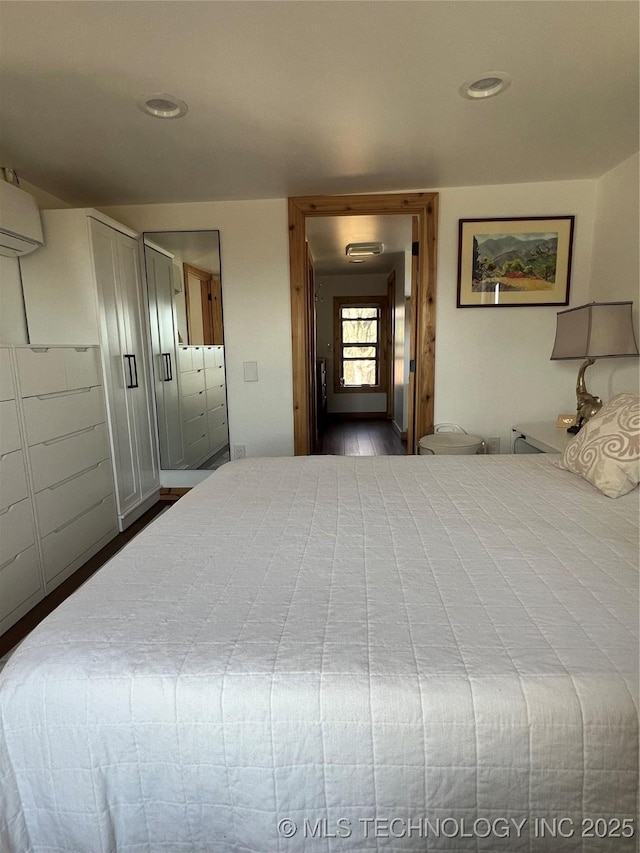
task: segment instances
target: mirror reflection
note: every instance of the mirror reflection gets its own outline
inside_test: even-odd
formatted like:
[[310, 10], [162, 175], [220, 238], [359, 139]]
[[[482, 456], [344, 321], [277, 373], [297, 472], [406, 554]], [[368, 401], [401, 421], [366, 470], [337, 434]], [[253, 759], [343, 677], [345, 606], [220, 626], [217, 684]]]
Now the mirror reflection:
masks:
[[197, 231], [193, 232], [147, 232], [144, 236], [144, 256], [146, 273], [161, 465], [162, 469], [213, 469], [229, 459], [224, 350], [224, 329], [220, 263], [219, 231]]

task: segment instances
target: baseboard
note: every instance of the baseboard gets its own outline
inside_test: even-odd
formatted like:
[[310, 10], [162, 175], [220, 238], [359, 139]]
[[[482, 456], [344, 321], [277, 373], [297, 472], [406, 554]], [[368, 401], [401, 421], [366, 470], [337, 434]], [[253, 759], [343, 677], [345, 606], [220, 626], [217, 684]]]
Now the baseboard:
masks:
[[392, 420], [392, 426], [395, 431], [399, 437], [401, 441], [406, 442], [407, 440], [407, 434], [408, 436], [407, 430], [403, 431], [395, 421], [396, 420]]
[[159, 487], [144, 498], [138, 505], [122, 515], [118, 517], [119, 528], [122, 533], [134, 522], [139, 518], [159, 500]]

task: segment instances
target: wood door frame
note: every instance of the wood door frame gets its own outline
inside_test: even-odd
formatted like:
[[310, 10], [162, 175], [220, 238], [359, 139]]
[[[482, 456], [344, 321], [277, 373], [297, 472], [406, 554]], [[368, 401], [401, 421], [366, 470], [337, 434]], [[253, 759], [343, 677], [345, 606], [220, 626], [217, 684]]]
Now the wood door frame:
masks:
[[438, 193], [419, 193], [293, 197], [288, 199], [289, 220], [290, 286], [292, 335], [294, 455], [309, 455], [313, 446], [309, 426], [312, 388], [309, 379], [309, 358], [313, 348], [308, 333], [310, 313], [316, 309], [308, 291], [306, 253], [306, 219], [325, 216], [374, 215], [413, 215], [417, 220], [419, 264], [415, 292], [412, 296], [414, 315], [412, 350], [415, 354], [415, 399], [414, 414], [415, 430], [410, 430], [413, 439], [407, 452], [414, 453], [417, 439], [433, 430], [435, 365], [435, 325]]
[[395, 333], [396, 311], [396, 271], [394, 267], [387, 277], [388, 324], [388, 328], [387, 332], [388, 336], [387, 342], [388, 350], [388, 381], [387, 404], [387, 419], [393, 421], [395, 405]]

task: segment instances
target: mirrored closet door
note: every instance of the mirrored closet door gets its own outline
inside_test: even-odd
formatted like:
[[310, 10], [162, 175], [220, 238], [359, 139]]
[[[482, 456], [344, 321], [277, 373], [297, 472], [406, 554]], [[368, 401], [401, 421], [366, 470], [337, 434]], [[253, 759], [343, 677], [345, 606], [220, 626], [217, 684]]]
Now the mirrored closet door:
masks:
[[194, 232], [149, 232], [144, 234], [144, 255], [149, 305], [155, 396], [158, 424], [161, 466], [164, 470], [214, 468], [228, 459], [229, 441], [227, 419], [226, 387], [219, 231], [198, 231]]

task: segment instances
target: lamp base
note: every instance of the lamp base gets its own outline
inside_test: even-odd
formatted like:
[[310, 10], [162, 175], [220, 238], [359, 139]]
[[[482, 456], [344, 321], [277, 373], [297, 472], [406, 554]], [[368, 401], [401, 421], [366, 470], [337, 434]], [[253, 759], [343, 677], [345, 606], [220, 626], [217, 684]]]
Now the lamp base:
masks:
[[576, 426], [569, 429], [568, 432], [577, 433], [588, 420], [599, 411], [603, 404], [601, 398], [588, 393], [584, 379], [586, 368], [594, 363], [594, 359], [588, 358], [581, 366], [578, 374], [576, 386], [577, 408], [577, 419]]

